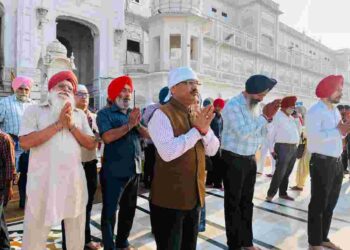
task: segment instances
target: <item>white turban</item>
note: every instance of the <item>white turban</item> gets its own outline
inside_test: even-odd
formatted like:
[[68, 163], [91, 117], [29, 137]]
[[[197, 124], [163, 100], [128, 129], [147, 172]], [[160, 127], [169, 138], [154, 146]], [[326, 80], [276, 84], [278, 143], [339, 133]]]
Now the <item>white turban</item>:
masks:
[[171, 88], [181, 82], [188, 80], [197, 80], [198, 82], [198, 77], [196, 73], [189, 67], [180, 67], [173, 69], [169, 72], [168, 77], [168, 85], [169, 91], [168, 95], [165, 99], [165, 103], [166, 102], [170, 99], [171, 95]]

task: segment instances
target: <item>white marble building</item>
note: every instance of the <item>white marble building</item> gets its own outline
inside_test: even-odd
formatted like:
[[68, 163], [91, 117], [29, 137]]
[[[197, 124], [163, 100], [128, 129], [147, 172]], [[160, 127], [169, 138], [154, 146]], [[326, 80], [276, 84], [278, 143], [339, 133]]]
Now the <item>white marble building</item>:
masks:
[[280, 22], [278, 17], [282, 14], [277, 3], [270, 0], [0, 0], [1, 34], [0, 58], [1, 72], [0, 95], [4, 96], [10, 93], [11, 75], [28, 75], [33, 77], [36, 81], [33, 97], [39, 99], [41, 95], [45, 95], [46, 83], [49, 76], [58, 70], [64, 68], [74, 68], [82, 84], [87, 84], [93, 92], [95, 107], [104, 106], [106, 96], [105, 89], [111, 78], [124, 74], [129, 74], [134, 78], [136, 86], [136, 101], [141, 106], [156, 100], [159, 89], [167, 83], [167, 70], [179, 66], [190, 66], [198, 72], [203, 83], [203, 98], [210, 96], [228, 98], [243, 90], [245, 80], [252, 74], [261, 73], [276, 78], [279, 83], [268, 97], [270, 99], [292, 94], [297, 95], [308, 107], [314, 100], [314, 88], [321, 78], [328, 74], [343, 74], [346, 80], [343, 101], [350, 102], [349, 84], [350, 80], [349, 63], [350, 49], [335, 51]]

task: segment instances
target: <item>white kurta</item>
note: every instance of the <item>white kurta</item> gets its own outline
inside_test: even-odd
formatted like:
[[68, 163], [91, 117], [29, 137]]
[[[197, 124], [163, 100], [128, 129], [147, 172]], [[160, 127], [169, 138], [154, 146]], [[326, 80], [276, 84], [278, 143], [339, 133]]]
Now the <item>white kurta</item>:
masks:
[[[26, 205], [34, 217], [43, 216], [45, 226], [49, 226], [59, 224], [62, 219], [78, 217], [85, 209], [88, 198], [86, 180], [85, 174], [81, 162], [81, 147], [74, 137], [67, 129], [63, 129], [46, 142], [38, 147], [31, 148], [29, 162], [27, 186], [27, 201]], [[27, 109], [23, 117], [19, 135], [23, 136], [35, 131], [40, 131], [57, 121], [52, 116], [50, 112], [50, 106], [46, 104], [32, 106]], [[90, 128], [85, 114], [80, 110], [74, 108], [73, 115], [75, 124], [82, 132], [94, 136]]]

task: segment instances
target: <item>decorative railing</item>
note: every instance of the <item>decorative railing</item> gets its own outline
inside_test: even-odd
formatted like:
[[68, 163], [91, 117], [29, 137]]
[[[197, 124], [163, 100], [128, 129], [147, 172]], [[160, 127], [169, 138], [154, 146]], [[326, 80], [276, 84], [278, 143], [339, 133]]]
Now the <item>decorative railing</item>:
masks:
[[217, 20], [212, 20], [211, 26], [209, 30], [205, 34], [204, 32], [204, 37], [216, 41], [217, 45], [225, 44], [249, 51], [256, 51], [256, 38], [247, 33], [243, 32], [242, 31]]
[[151, 7], [151, 11], [152, 15], [155, 15], [165, 13], [186, 13], [201, 14], [202, 4], [202, 0], [153, 0], [153, 3]]

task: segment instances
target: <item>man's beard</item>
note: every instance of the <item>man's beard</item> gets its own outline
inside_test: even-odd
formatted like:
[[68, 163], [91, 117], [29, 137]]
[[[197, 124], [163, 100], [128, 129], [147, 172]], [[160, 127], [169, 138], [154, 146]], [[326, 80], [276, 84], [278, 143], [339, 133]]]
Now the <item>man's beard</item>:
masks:
[[48, 100], [51, 105], [50, 109], [51, 115], [55, 120], [58, 120], [62, 109], [67, 102], [70, 102], [73, 109], [75, 108], [75, 101], [73, 95], [69, 95], [69, 97], [67, 97], [67, 96], [63, 98], [60, 94], [62, 92], [57, 92], [53, 91], [48, 93]]
[[341, 96], [337, 98], [332, 99], [330, 98], [329, 97], [329, 102], [333, 104], [338, 104], [340, 102]]
[[131, 99], [129, 98], [123, 98], [117, 97], [115, 101], [115, 104], [122, 110], [126, 110], [130, 107]]
[[258, 105], [260, 102], [260, 100], [254, 99], [249, 99], [248, 102], [248, 106], [249, 110], [253, 113], [257, 113], [258, 111]]
[[22, 102], [27, 102], [29, 99], [30, 98], [26, 95], [20, 95], [16, 94], [17, 101], [18, 100]]

